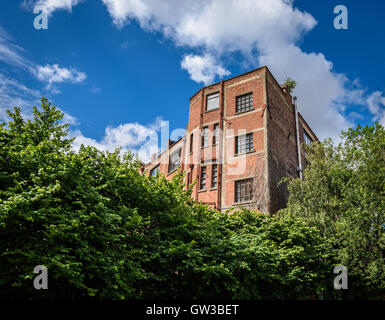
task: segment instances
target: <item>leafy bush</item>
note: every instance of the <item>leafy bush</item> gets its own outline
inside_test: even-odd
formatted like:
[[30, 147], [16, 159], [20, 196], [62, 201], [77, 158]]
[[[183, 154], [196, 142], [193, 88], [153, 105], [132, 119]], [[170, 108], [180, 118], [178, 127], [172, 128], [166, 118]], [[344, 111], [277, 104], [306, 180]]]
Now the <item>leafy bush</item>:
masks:
[[[42, 98], [41, 109], [34, 108], [34, 120], [24, 121], [18, 108], [8, 113], [12, 121], [0, 126], [0, 267], [2, 274], [0, 281], [0, 297], [32, 299], [40, 298], [93, 299], [155, 299], [189, 298], [276, 299], [317, 298], [319, 294], [331, 286], [331, 244], [323, 238], [316, 226], [309, 226], [305, 220], [289, 213], [280, 218], [245, 210], [231, 213], [220, 213], [202, 204], [195, 203], [190, 196], [192, 190], [186, 190], [181, 173], [169, 182], [161, 175], [155, 178], [142, 175], [138, 169], [139, 163], [130, 153], [122, 154], [117, 150], [112, 153], [99, 151], [94, 148], [82, 146], [78, 152], [72, 150], [72, 139], [68, 138], [68, 125], [61, 123], [62, 113]], [[35, 265], [45, 265], [48, 269], [48, 290], [34, 290], [33, 285], [33, 270]]]
[[333, 243], [333, 254], [336, 258], [335, 264], [347, 266], [349, 274], [349, 289], [345, 293], [345, 297], [356, 298], [385, 298], [385, 132], [384, 128], [378, 123], [374, 126], [358, 127], [344, 132], [342, 136], [343, 140], [338, 146], [334, 146], [330, 140], [323, 143], [313, 144], [308, 153], [311, 164], [305, 171], [305, 181], [297, 179], [290, 181], [289, 186], [290, 195], [288, 208], [282, 211], [281, 215], [292, 214], [307, 221], [309, 225], [317, 227], [323, 237], [330, 239]]

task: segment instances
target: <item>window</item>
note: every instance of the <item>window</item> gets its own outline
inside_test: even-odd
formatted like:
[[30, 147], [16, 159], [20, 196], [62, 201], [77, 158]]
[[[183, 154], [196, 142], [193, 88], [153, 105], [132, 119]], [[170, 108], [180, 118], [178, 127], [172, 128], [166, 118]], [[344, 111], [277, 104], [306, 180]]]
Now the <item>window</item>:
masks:
[[159, 165], [155, 166], [150, 172], [150, 176], [154, 177], [155, 176], [159, 173]]
[[252, 92], [247, 94], [236, 97], [236, 113], [238, 113], [246, 111], [253, 109], [253, 96]]
[[208, 145], [208, 127], [203, 127], [202, 138], [202, 147], [207, 147]]
[[235, 181], [235, 202], [237, 203], [242, 202], [249, 201], [253, 199], [253, 179], [251, 178], [249, 179]]
[[215, 165], [212, 165], [212, 173], [211, 188], [216, 188], [217, 186], [217, 173], [218, 175], [217, 168], [217, 164], [213, 164]]
[[168, 171], [169, 173], [175, 170], [180, 166], [181, 150], [180, 148], [179, 150], [178, 150], [174, 152], [170, 155], [169, 164], [169, 169]]
[[214, 124], [214, 129], [213, 127], [214, 131], [213, 129], [214, 132], [213, 137], [213, 145], [216, 145], [219, 141], [219, 124], [217, 123], [218, 124]]
[[215, 93], [213, 94], [207, 95], [206, 99], [206, 111], [214, 110], [219, 108], [219, 93]]
[[253, 151], [253, 134], [251, 133], [248, 134], [239, 136], [236, 137], [236, 146], [235, 154], [240, 154], [245, 153], [251, 151]]
[[313, 141], [309, 134], [307, 134], [307, 133], [304, 129], [304, 141], [308, 146], [312, 146], [311, 145]]
[[194, 152], [193, 151], [193, 134], [191, 134], [190, 137], [190, 153]]
[[206, 189], [206, 167], [201, 167], [200, 185], [200, 190], [202, 190]]

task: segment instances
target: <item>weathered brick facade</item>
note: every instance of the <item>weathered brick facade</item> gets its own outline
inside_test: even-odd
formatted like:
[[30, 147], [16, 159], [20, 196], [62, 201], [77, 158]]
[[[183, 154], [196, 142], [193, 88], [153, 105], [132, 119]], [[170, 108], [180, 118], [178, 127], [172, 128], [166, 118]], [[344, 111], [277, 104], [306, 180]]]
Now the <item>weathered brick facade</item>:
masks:
[[[284, 86], [280, 86], [274, 78], [266, 66], [246, 73], [200, 89], [190, 100], [189, 118], [185, 136], [175, 142], [170, 141], [167, 149], [158, 156], [154, 156], [149, 164], [145, 164], [144, 171], [146, 175], [159, 165], [159, 170], [169, 179], [175, 174], [174, 165], [170, 163], [170, 157], [179, 161], [178, 165], [186, 172], [186, 183], [189, 185], [196, 180], [192, 196], [197, 200], [214, 206], [220, 210], [224, 210], [234, 207], [241, 207], [257, 208], [262, 211], [273, 213], [286, 206], [288, 195], [286, 186], [277, 184], [284, 176], [297, 177], [306, 165], [304, 145], [305, 135], [313, 141], [318, 139], [298, 112], [298, 131], [296, 124], [296, 109], [292, 98]], [[180, 160], [177, 159], [178, 152], [180, 152]], [[297, 141], [297, 130], [299, 138], [299, 145]], [[208, 110], [208, 95], [210, 101]], [[215, 135], [214, 126], [217, 130]]]

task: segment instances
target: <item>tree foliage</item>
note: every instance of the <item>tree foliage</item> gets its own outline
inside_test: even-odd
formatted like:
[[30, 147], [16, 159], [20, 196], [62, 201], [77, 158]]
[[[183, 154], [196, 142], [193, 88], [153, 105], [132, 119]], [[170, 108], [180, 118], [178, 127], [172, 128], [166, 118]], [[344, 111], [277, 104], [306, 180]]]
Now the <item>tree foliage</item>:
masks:
[[306, 169], [304, 182], [298, 179], [292, 180], [289, 184], [290, 197], [288, 207], [281, 214], [291, 214], [304, 219], [311, 225], [317, 227], [324, 238], [328, 238], [334, 243], [333, 250], [336, 259], [335, 263], [345, 265], [349, 270], [350, 287], [346, 294], [350, 297], [373, 298], [385, 297], [385, 130], [379, 123], [375, 125], [350, 129], [342, 134], [342, 141], [338, 146], [334, 146], [330, 140], [323, 143], [314, 143], [308, 153], [309, 161], [311, 165]]
[[[311, 226], [303, 219], [289, 212], [282, 217], [276, 217], [245, 210], [230, 214], [218, 212], [202, 204], [195, 203], [190, 196], [192, 190], [186, 190], [181, 173], [169, 182], [164, 176], [148, 177], [140, 174], [139, 161], [130, 153], [121, 154], [119, 150], [111, 153], [83, 146], [76, 152], [72, 150], [72, 140], [68, 138], [68, 125], [61, 122], [63, 114], [43, 98], [40, 109], [34, 108], [33, 120], [24, 120], [18, 107], [9, 113], [11, 121], [0, 126], [0, 271], [0, 296], [10, 298], [126, 299], [221, 298], [254, 299], [317, 298], [319, 293], [332, 286], [330, 278], [332, 258], [329, 241], [325, 240], [316, 225]], [[48, 269], [48, 290], [34, 290], [33, 285], [33, 270], [35, 265], [45, 265]], [[364, 212], [372, 212], [373, 206], [365, 201]], [[378, 187], [381, 182], [377, 179], [370, 188]], [[343, 171], [339, 179], [347, 179]], [[357, 157], [357, 166], [363, 160]], [[292, 197], [291, 204], [298, 206]], [[360, 201], [352, 193], [351, 198]], [[349, 242], [349, 234], [344, 236]]]

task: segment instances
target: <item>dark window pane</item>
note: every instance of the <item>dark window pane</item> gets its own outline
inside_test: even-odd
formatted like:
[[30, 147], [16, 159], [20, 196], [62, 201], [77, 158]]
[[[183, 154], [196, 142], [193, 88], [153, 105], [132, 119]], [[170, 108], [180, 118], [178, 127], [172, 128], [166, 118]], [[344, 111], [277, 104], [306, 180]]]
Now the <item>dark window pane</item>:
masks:
[[180, 166], [181, 150], [182, 149], [179, 149], [171, 154], [169, 160], [169, 168], [168, 172], [171, 172], [178, 168]]
[[193, 134], [191, 134], [190, 137], [190, 153], [194, 152], [193, 151]]
[[206, 167], [201, 167], [201, 171], [200, 184], [200, 188], [201, 190], [206, 189]]
[[309, 146], [311, 145], [313, 141], [311, 137], [309, 136], [305, 130], [304, 131], [304, 142]]
[[159, 172], [159, 165], [157, 165], [157, 166], [153, 168], [150, 172], [151, 177], [152, 176], [156, 176]]
[[254, 193], [253, 184], [253, 179], [247, 179], [243, 180], [235, 181], [235, 203], [249, 201], [253, 199], [253, 191]]
[[204, 127], [203, 129], [202, 136], [202, 147], [204, 147], [208, 146], [208, 136], [209, 132], [208, 131], [208, 127]]
[[213, 188], [217, 187], [217, 166], [216, 164], [212, 166], [212, 180], [211, 187]]
[[244, 95], [236, 97], [236, 112], [242, 112], [253, 109], [253, 97], [252, 93], [249, 93]]
[[213, 145], [216, 145], [219, 141], [219, 124], [214, 124], [214, 128], [213, 141]]

